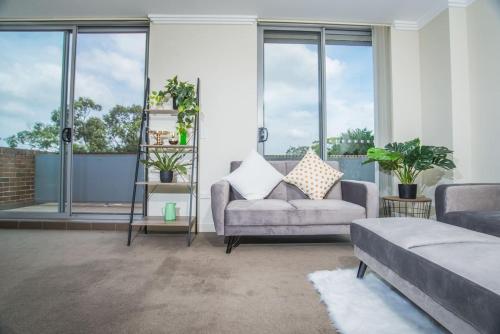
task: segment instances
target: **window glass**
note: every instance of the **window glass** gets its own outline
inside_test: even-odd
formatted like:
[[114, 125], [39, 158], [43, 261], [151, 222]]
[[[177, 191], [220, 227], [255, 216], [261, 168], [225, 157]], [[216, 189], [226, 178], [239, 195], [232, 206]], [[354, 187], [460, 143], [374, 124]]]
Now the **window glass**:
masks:
[[23, 31], [21, 32], [0, 32], [0, 115], [0, 210], [5, 211], [40, 212], [59, 212], [61, 176], [60, 132], [61, 128], [61, 108], [63, 81], [63, 68], [65, 32], [58, 31], [50, 32]]
[[326, 64], [326, 138], [327, 160], [339, 160], [346, 179], [353, 179], [374, 181], [374, 165], [360, 165], [364, 160], [368, 148], [373, 147], [374, 143], [374, 105], [372, 49], [371, 45], [341, 44], [334, 44], [325, 46]]
[[318, 57], [319, 47], [317, 34], [296, 34], [292, 36], [285, 33], [280, 35], [274, 32], [273, 38], [265, 38], [264, 51], [264, 120], [268, 133], [268, 139], [264, 144], [264, 151], [266, 158], [274, 160], [291, 159], [297, 159], [304, 155], [308, 148], [312, 146], [318, 146], [319, 134], [319, 90]]

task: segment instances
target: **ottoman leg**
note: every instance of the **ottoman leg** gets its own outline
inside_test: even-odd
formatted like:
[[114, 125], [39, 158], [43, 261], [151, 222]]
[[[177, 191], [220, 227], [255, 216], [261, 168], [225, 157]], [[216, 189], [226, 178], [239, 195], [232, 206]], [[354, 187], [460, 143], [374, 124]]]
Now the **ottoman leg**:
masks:
[[367, 267], [367, 265], [362, 261], [361, 260], [358, 268], [357, 277], [358, 279], [362, 279], [364, 277]]

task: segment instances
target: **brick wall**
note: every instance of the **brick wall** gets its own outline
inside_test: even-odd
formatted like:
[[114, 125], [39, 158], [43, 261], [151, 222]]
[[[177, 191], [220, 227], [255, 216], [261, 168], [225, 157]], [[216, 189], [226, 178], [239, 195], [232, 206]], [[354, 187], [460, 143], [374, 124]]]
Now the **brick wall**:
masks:
[[0, 147], [0, 209], [14, 208], [33, 204], [35, 197], [35, 155], [38, 151], [6, 148]]

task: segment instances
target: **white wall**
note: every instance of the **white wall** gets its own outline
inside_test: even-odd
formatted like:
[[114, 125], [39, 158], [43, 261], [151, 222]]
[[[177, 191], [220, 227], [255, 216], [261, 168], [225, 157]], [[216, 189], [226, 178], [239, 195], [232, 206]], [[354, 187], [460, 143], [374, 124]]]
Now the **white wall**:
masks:
[[[421, 110], [422, 142], [427, 145], [445, 146], [453, 149], [452, 107], [451, 102], [451, 76], [450, 51], [449, 12], [445, 10], [419, 31], [419, 44], [421, 83]], [[433, 199], [436, 185], [443, 183], [453, 183], [453, 172], [445, 171], [437, 168], [424, 172], [421, 178], [422, 192], [427, 196]]]
[[416, 138], [421, 136], [421, 103], [420, 80], [419, 37], [418, 31], [411, 31], [391, 29], [391, 48], [392, 96], [393, 100], [392, 105], [393, 115], [392, 132], [393, 130], [392, 139], [395, 141], [404, 141]]
[[452, 120], [451, 99], [451, 78], [450, 55], [449, 18], [447, 9], [439, 15], [432, 21], [419, 31], [421, 84], [422, 112], [422, 139], [424, 143], [431, 145], [437, 145], [449, 147], [453, 146], [453, 136], [451, 124]]
[[[152, 89], [162, 88], [165, 80], [177, 74], [181, 80], [195, 81], [198, 76], [201, 80], [200, 91], [201, 124], [200, 159], [200, 231], [214, 231], [210, 208], [210, 185], [229, 172], [229, 164], [231, 160], [241, 160], [252, 148], [256, 148], [257, 114], [257, 33], [256, 24], [229, 25], [171, 24], [152, 24], [150, 34], [150, 54], [149, 73]], [[168, 195], [154, 195], [150, 201], [150, 215], [160, 215], [160, 209], [168, 198]], [[153, 123], [151, 127], [160, 126], [161, 123]], [[172, 123], [169, 128], [173, 130], [175, 125]]]
[[500, 45], [500, 2], [496, 0], [477, 0], [467, 8], [467, 31], [468, 37], [471, 102], [472, 118], [472, 172], [474, 181], [493, 182], [500, 182]]

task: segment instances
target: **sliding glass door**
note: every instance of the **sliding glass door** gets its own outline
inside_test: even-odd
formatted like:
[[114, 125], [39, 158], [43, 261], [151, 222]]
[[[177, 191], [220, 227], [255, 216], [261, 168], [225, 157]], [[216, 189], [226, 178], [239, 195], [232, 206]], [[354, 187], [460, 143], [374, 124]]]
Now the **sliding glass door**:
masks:
[[66, 166], [67, 148], [63, 136], [64, 130], [67, 126], [68, 77], [72, 30], [46, 27], [40, 30], [0, 31], [0, 121], [0, 215], [15, 216], [20, 213], [33, 214], [58, 214], [66, 211], [65, 188], [67, 180]]
[[[78, 33], [76, 59], [75, 88], [73, 127], [74, 132], [73, 145], [72, 184], [72, 213], [128, 214], [130, 210], [138, 138], [144, 93], [146, 54], [146, 29], [115, 29], [80, 29]], [[141, 200], [142, 196], [138, 193], [137, 200]]]
[[146, 74], [147, 42], [148, 27], [140, 24], [128, 26], [103, 24], [98, 26], [84, 25], [0, 26], [0, 152], [0, 218], [61, 217], [82, 213], [113, 214], [129, 213], [139, 129], [143, 101]]

